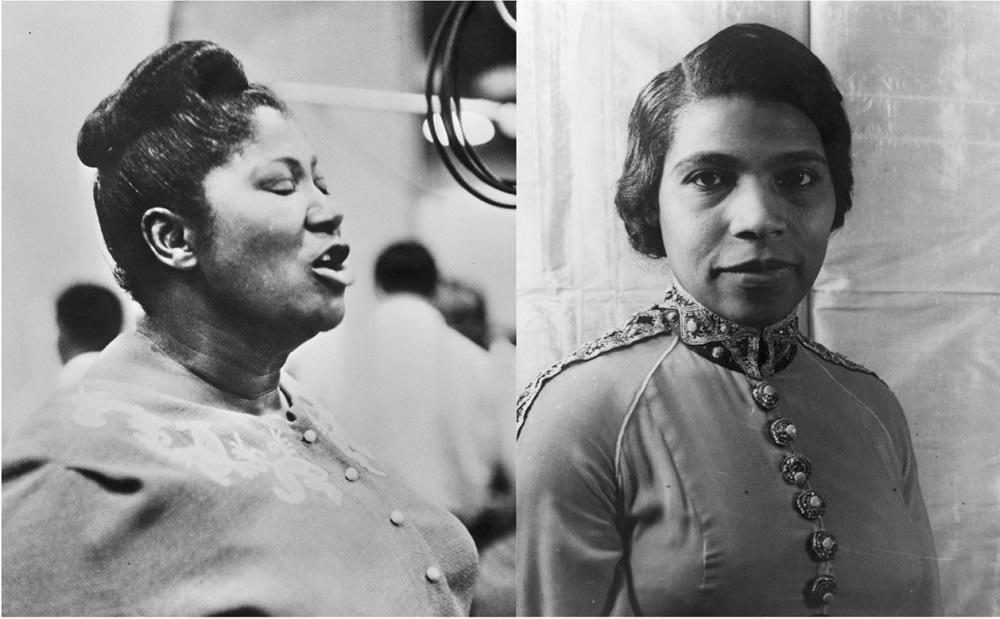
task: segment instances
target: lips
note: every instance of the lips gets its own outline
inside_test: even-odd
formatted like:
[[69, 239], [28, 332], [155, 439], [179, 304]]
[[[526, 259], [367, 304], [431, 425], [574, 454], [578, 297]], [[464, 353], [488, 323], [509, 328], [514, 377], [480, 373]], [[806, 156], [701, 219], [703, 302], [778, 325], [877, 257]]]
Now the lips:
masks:
[[724, 272], [764, 274], [781, 270], [796, 267], [795, 263], [773, 258], [765, 259], [753, 259], [737, 263], [731, 266], [723, 267], [717, 270]]
[[338, 243], [330, 247], [312, 262], [312, 270], [318, 277], [341, 286], [350, 285], [354, 280], [353, 274], [344, 263], [350, 252], [349, 245]]
[[350, 250], [349, 246], [337, 244], [328, 249], [313, 262], [313, 268], [318, 268], [339, 269], [343, 268], [343, 264], [349, 254]]

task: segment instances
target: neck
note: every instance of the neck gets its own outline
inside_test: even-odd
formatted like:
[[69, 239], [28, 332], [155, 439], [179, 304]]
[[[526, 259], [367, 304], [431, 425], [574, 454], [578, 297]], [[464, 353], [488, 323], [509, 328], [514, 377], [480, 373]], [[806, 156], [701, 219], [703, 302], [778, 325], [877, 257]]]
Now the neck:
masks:
[[200, 378], [226, 394], [254, 402], [260, 407], [279, 409], [281, 405], [278, 389], [281, 369], [294, 347], [270, 345], [267, 337], [254, 337], [235, 325], [212, 319], [213, 315], [203, 311], [196, 298], [183, 305], [176, 303], [162, 305], [138, 323], [138, 330], [149, 338], [172, 359]]
[[670, 323], [674, 325], [681, 340], [694, 351], [718, 364], [743, 373], [752, 379], [759, 380], [771, 375], [787, 366], [795, 356], [798, 327], [798, 322], [794, 312], [775, 324], [762, 328], [744, 326], [728, 320], [710, 311], [675, 282], [663, 303]]

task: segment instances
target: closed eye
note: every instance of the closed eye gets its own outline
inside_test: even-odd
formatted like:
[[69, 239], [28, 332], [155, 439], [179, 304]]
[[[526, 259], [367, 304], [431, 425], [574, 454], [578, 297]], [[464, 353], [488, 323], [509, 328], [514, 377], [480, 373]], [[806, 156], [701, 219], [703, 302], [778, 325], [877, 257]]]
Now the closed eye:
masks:
[[296, 182], [290, 178], [285, 178], [267, 183], [264, 187], [267, 191], [280, 195], [291, 195], [296, 189]]
[[313, 181], [315, 186], [325, 195], [329, 195], [329, 190], [325, 178], [319, 175], [315, 176]]

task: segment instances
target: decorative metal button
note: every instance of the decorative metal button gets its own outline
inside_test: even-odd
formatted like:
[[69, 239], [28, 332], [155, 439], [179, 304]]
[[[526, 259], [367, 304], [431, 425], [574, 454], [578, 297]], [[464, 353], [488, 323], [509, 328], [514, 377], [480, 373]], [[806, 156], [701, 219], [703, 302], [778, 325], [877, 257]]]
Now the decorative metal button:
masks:
[[797, 432], [795, 425], [789, 420], [785, 418], [779, 418], [770, 423], [770, 432], [772, 439], [777, 446], [787, 446], [795, 440]]
[[810, 460], [803, 455], [793, 454], [784, 459], [781, 466], [782, 475], [786, 483], [800, 485], [808, 481], [812, 473], [812, 468]]
[[310, 428], [303, 433], [302, 438], [306, 443], [312, 443], [316, 441], [317, 435], [315, 431]]
[[359, 477], [359, 473], [357, 469], [353, 467], [348, 467], [345, 471], [345, 475], [344, 475], [347, 480], [352, 482], [357, 481]]
[[425, 576], [429, 582], [434, 583], [438, 582], [442, 576], [441, 570], [436, 566], [431, 566], [426, 569]]
[[397, 510], [390, 513], [390, 520], [393, 524], [397, 526], [401, 526], [405, 521], [405, 517], [403, 513]]
[[677, 311], [671, 310], [666, 313], [666, 318], [668, 322], [675, 324], [677, 323], [679, 317]]
[[711, 353], [712, 357], [716, 359], [720, 359], [724, 354], [724, 348], [720, 346], [717, 346], [712, 349]]
[[838, 543], [835, 536], [831, 533], [825, 530], [820, 530], [811, 535], [809, 541], [809, 549], [816, 558], [821, 561], [827, 561], [832, 560], [838, 548]]
[[762, 409], [766, 411], [770, 411], [777, 407], [779, 395], [776, 389], [765, 381], [761, 381], [754, 386], [752, 390], [752, 396], [757, 405]]
[[693, 319], [689, 319], [686, 323], [685, 327], [689, 333], [693, 334], [697, 332], [699, 326], [697, 322]]
[[832, 576], [826, 575], [820, 575], [810, 581], [807, 587], [807, 594], [813, 604], [823, 605], [827, 605], [831, 603], [838, 592], [838, 588], [836, 580]]
[[809, 490], [798, 494], [795, 501], [796, 507], [800, 513], [807, 519], [812, 520], [820, 517], [825, 513], [826, 503], [816, 492]]
[[286, 418], [287, 418], [289, 422], [294, 422], [297, 418], [295, 414], [291, 411], [287, 411], [286, 414]]

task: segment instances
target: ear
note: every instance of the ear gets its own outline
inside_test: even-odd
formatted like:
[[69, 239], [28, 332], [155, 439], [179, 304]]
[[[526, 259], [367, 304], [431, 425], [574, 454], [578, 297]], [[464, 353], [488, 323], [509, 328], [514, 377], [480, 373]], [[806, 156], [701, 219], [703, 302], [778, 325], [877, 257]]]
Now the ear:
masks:
[[193, 244], [195, 233], [193, 228], [186, 219], [170, 210], [158, 206], [145, 211], [141, 222], [144, 239], [146, 243], [160, 262], [170, 267], [180, 270], [189, 270], [195, 267], [197, 260]]
[[643, 218], [646, 224], [655, 227], [659, 227], [660, 223], [660, 219], [659, 212], [660, 211], [658, 201], [655, 208], [647, 209], [643, 215]]

